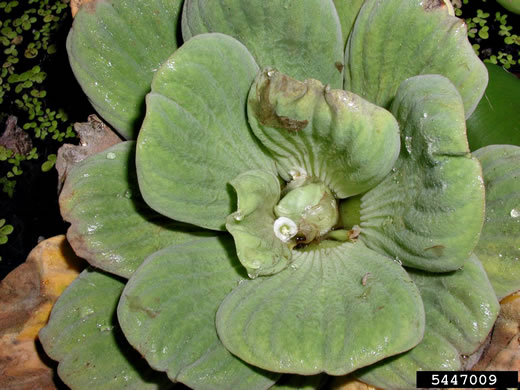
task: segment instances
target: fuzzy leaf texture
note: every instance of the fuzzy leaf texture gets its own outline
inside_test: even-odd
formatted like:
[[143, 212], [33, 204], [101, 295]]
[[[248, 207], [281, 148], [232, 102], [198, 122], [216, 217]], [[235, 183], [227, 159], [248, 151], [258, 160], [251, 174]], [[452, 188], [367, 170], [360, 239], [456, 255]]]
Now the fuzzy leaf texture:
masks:
[[152, 0], [148, 1], [114, 0], [101, 1], [96, 0], [82, 6], [76, 16], [67, 40], [67, 49], [71, 66], [75, 76], [97, 112], [127, 139], [136, 139], [144, 114], [144, 98], [150, 89], [150, 83], [155, 72], [174, 50], [183, 43], [177, 39], [177, 27], [180, 23], [182, 0]]
[[382, 388], [409, 388], [416, 369], [459, 369], [461, 355], [471, 354], [488, 335], [498, 312], [497, 298], [518, 288], [514, 258], [517, 239], [517, 152], [508, 146], [484, 148], [471, 156], [464, 125], [486, 88], [487, 72], [470, 47], [463, 22], [450, 15], [443, 0], [133, 0], [96, 0], [80, 10], [68, 40], [69, 57], [78, 80], [100, 114], [125, 137], [138, 139], [115, 146], [78, 164], [70, 173], [60, 200], [63, 216], [70, 222], [69, 239], [78, 254], [103, 271], [86, 271], [58, 301], [48, 326], [41, 333], [42, 344], [51, 357], [60, 362], [59, 374], [74, 388], [124, 389], [126, 375], [136, 388], [155, 388], [179, 382], [195, 389], [223, 389], [314, 388], [327, 381], [327, 375], [353, 374]]

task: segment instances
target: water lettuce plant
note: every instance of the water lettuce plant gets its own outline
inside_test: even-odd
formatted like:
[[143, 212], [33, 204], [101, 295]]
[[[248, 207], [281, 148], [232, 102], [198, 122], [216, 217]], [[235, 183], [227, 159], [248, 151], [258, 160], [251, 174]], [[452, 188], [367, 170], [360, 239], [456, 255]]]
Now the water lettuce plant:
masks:
[[520, 147], [503, 145], [487, 147], [472, 155], [468, 147], [465, 124], [486, 88], [487, 71], [468, 44], [464, 22], [454, 17], [450, 3], [437, 0], [184, 0], [103, 0], [85, 4], [77, 15], [66, 44], [74, 73], [97, 111], [127, 140], [77, 164], [69, 174], [59, 200], [63, 216], [71, 225], [67, 236], [76, 253], [92, 264], [62, 295], [40, 337], [47, 354], [59, 362], [58, 373], [71, 388], [128, 389], [169, 388], [177, 381], [197, 389], [318, 388], [328, 376], [352, 374], [368, 383], [385, 388], [414, 388], [416, 370], [459, 370], [486, 339], [497, 316], [499, 298], [519, 289], [518, 247]]

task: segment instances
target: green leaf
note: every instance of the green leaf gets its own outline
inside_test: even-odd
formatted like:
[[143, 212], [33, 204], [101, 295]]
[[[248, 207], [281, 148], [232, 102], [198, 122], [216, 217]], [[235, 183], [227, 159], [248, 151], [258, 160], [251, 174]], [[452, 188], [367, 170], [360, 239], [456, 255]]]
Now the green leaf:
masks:
[[341, 88], [342, 82], [343, 42], [339, 20], [332, 0], [273, 0], [250, 2], [239, 0], [186, 0], [182, 18], [183, 37], [186, 41], [194, 35], [210, 32], [218, 32], [232, 36], [242, 42], [250, 51], [261, 68], [272, 67], [299, 80], [310, 78], [318, 79], [325, 84], [329, 84], [334, 88]]
[[462, 97], [466, 119], [473, 112], [484, 92], [487, 82], [487, 73], [485, 67], [475, 54], [467, 39], [465, 21], [449, 15], [445, 2], [441, 0], [366, 0], [357, 18], [347, 46], [345, 64], [345, 88], [380, 106], [389, 107], [401, 82], [410, 77], [422, 74], [439, 74], [448, 78], [455, 85]]
[[426, 75], [411, 78], [402, 83], [392, 105], [392, 110], [401, 127], [401, 154], [392, 173], [380, 184], [362, 197], [361, 212], [361, 239], [368, 247], [401, 261], [406, 266], [434, 272], [450, 271], [459, 268], [470, 255], [477, 243], [484, 219], [484, 189], [479, 162], [470, 156], [465, 134], [465, 126], [463, 109], [459, 94], [449, 80], [439, 75]]
[[489, 74], [489, 83], [482, 99], [473, 114], [468, 118], [467, 123], [468, 140], [472, 151], [487, 145], [497, 144], [512, 144], [520, 146], [520, 114], [518, 108], [518, 103], [520, 100], [520, 80], [515, 76], [507, 72], [500, 66], [490, 64], [486, 64]]
[[47, 157], [47, 161], [44, 162], [41, 167], [42, 172], [46, 172], [52, 169], [54, 166], [56, 162], [56, 154], [49, 154]]
[[370, 250], [360, 243], [336, 245], [323, 242], [316, 247], [303, 252], [293, 251], [293, 264], [274, 276], [245, 281], [237, 286], [221, 305], [217, 314], [217, 330], [221, 341], [233, 354], [254, 365], [271, 371], [309, 375], [325, 372], [332, 375], [342, 375], [413, 347], [422, 339], [424, 328], [424, 314], [419, 292], [402, 267], [393, 261]]
[[497, 295], [500, 299], [520, 289], [520, 147], [509, 145], [491, 145], [478, 150], [473, 154], [482, 164], [486, 194], [486, 218], [480, 239], [475, 251], [485, 268]]
[[98, 113], [127, 139], [136, 138], [144, 113], [144, 99], [149, 90], [153, 74], [181, 43], [177, 39], [177, 30], [179, 26], [182, 0], [171, 0], [167, 1], [157, 0], [108, 0], [91, 2], [80, 8], [76, 16], [67, 40], [67, 47], [70, 63], [76, 78]]
[[135, 142], [127, 141], [116, 145], [79, 163], [69, 172], [60, 197], [60, 205], [63, 218], [72, 224], [67, 233], [68, 239], [77, 254], [94, 265], [109, 272], [128, 278], [147, 256], [164, 247], [189, 240], [203, 234], [202, 229], [167, 219], [150, 209], [143, 200], [139, 192], [134, 162]]
[[149, 257], [129, 281], [123, 293], [118, 310], [118, 318], [127, 339], [146, 359], [152, 367], [160, 371], [166, 371], [171, 380], [181, 382], [191, 387], [211, 390], [219, 388], [242, 389], [267, 389], [276, 381], [278, 375], [261, 371], [246, 364], [229, 353], [222, 345], [217, 336], [215, 326], [215, 314], [221, 301], [244, 277], [242, 266], [234, 254], [232, 239], [213, 237], [167, 248]]
[[342, 32], [344, 47], [346, 47], [346, 44], [354, 25], [355, 20], [358, 14], [361, 7], [366, 0], [333, 0], [338, 15], [340, 20]]
[[271, 173], [263, 171], [249, 171], [240, 175], [230, 183], [237, 192], [238, 200], [238, 206], [237, 211], [227, 217], [226, 228], [233, 236], [235, 243], [237, 255], [251, 278], [261, 275], [269, 275], [279, 272], [287, 266], [291, 259], [291, 251], [286, 243], [282, 242], [274, 233], [273, 227], [276, 217], [273, 210], [280, 199], [280, 184], [277, 177]]
[[411, 390], [416, 389], [416, 375], [417, 371], [429, 370], [444, 371], [459, 371], [461, 368], [460, 358], [457, 350], [440, 335], [436, 334], [431, 328], [427, 327], [425, 331], [424, 337], [421, 343], [406, 353], [386, 359], [367, 368], [354, 373], [360, 380], [376, 387], [380, 387], [386, 390]]
[[459, 370], [461, 366], [461, 359], [477, 350], [489, 334], [497, 317], [500, 307], [492, 287], [482, 266], [476, 257], [472, 256], [464, 265], [463, 269], [446, 274], [433, 274], [420, 271], [410, 271], [410, 276], [420, 290], [426, 315], [426, 327], [423, 341], [410, 351], [385, 360], [358, 373], [359, 379], [376, 387], [387, 389], [416, 389], [416, 372], [420, 370], [438, 371], [445, 370]]
[[498, 0], [496, 1], [506, 9], [514, 13], [519, 14], [520, 14], [520, 0]]
[[41, 330], [39, 336], [46, 353], [53, 359], [59, 361], [58, 372], [61, 379], [70, 387], [79, 390], [103, 389], [108, 390], [129, 390], [166, 389], [174, 386], [166, 376], [152, 370], [135, 350], [126, 342], [115, 317], [117, 303], [124, 286], [121, 280], [90, 268], [82, 272], [78, 278], [68, 287], [54, 306], [48, 325]]
[[261, 390], [271, 388], [278, 378], [279, 374], [267, 372], [251, 366], [247, 365], [232, 355], [224, 348], [220, 342], [216, 342], [195, 362], [181, 371], [178, 377], [178, 381], [198, 390], [232, 389], [235, 390]]
[[243, 172], [254, 169], [275, 172], [274, 163], [263, 153], [248, 126], [245, 111], [246, 97], [258, 69], [253, 59], [245, 47], [233, 38], [220, 34], [205, 34], [193, 38], [172, 55], [155, 76], [152, 85], [152, 91], [147, 98], [147, 111], [138, 142], [136, 157], [140, 189], [146, 202], [157, 211], [174, 219], [212, 229], [224, 230], [225, 219], [236, 208], [236, 200], [232, 189], [227, 183]]
[[14, 231], [14, 227], [13, 226], [8, 224], [4, 226], [0, 225], [0, 235], [5, 236], [9, 235]]
[[390, 171], [399, 153], [399, 130], [397, 122], [390, 113], [347, 91], [333, 90], [316, 80], [298, 81], [271, 69], [267, 69], [260, 73], [252, 86], [248, 102], [248, 115], [251, 126], [255, 134], [268, 149], [278, 165], [279, 173], [286, 181], [290, 181], [296, 175], [318, 178], [332, 190], [338, 198], [342, 198], [365, 192], [383, 179]]

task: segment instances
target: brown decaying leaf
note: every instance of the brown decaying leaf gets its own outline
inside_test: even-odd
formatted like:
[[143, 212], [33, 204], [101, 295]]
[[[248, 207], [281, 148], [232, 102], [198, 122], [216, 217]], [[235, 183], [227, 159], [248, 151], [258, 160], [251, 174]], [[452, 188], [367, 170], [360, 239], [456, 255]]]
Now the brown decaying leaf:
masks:
[[114, 132], [95, 115], [90, 115], [87, 122], [74, 124], [74, 128], [80, 138], [80, 145], [65, 144], [58, 150], [56, 164], [56, 168], [58, 172], [58, 190], [59, 192], [66, 178], [68, 170], [75, 164], [89, 156], [102, 151], [122, 141]]
[[478, 363], [473, 368], [473, 370], [484, 370], [489, 371], [493, 370], [504, 371], [515, 371], [519, 372], [519, 382], [520, 380], [520, 292], [517, 292], [501, 300], [501, 310], [491, 336], [491, 341]]
[[46, 390], [56, 389], [53, 379], [55, 372], [53, 365], [44, 354], [40, 355], [37, 339], [39, 330], [46, 324], [53, 304], [66, 287], [74, 280], [82, 269], [86, 266], [86, 262], [76, 256], [67, 242], [64, 234], [43, 241], [32, 250], [25, 262], [10, 273], [5, 279], [0, 282], [0, 314], [0, 389], [7, 390], [31, 390], [35, 389]]
[[9, 116], [6, 121], [5, 130], [0, 137], [0, 144], [4, 147], [13, 151], [14, 153], [22, 155], [27, 155], [31, 150], [33, 146], [32, 142], [30, 137], [24, 130], [17, 126], [17, 116]]
[[72, 0], [70, 1], [71, 13], [74, 18], [75, 16], [82, 4], [91, 2], [93, 0]]

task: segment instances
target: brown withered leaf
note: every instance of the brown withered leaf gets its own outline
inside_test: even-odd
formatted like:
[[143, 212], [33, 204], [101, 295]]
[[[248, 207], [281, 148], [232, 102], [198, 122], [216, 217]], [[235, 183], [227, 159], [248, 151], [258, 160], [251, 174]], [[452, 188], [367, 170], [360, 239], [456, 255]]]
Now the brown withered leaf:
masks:
[[66, 287], [74, 280], [82, 269], [86, 266], [86, 262], [77, 257], [68, 244], [64, 235], [60, 235], [41, 242], [33, 249], [24, 263], [8, 274], [6, 278], [0, 282], [0, 319], [0, 389], [7, 390], [31, 390], [36, 389], [47, 390], [56, 389], [53, 379], [55, 372], [51, 361], [39, 352], [40, 348], [37, 339], [39, 330], [46, 324], [53, 304]]
[[56, 164], [56, 168], [58, 172], [58, 192], [59, 192], [66, 178], [68, 170], [75, 164], [89, 156], [102, 151], [122, 141], [114, 132], [95, 115], [89, 115], [88, 122], [78, 123], [74, 123], [74, 128], [80, 138], [80, 145], [65, 144], [58, 150]]
[[[477, 370], [520, 371], [520, 291], [505, 298], [501, 302], [501, 310], [493, 331], [491, 337], [491, 341], [488, 347], [484, 351], [482, 356], [478, 363], [472, 369]], [[519, 382], [520, 380], [520, 372], [519, 374]]]
[[4, 147], [13, 151], [14, 153], [22, 155], [27, 155], [31, 150], [33, 146], [32, 142], [30, 137], [24, 130], [17, 126], [17, 116], [9, 116], [6, 122], [5, 130], [0, 137], [0, 144]]
[[82, 4], [88, 3], [92, 1], [93, 0], [71, 0], [70, 3], [71, 13], [74, 18], [75, 16]]
[[[515, 371], [519, 372], [518, 380], [520, 381], [520, 291], [504, 298], [501, 302], [501, 309], [498, 318], [490, 335], [479, 352], [480, 354], [478, 362], [470, 368], [473, 371]], [[494, 389], [488, 388], [484, 390], [492, 390]], [[453, 388], [447, 390], [458, 390]]]

